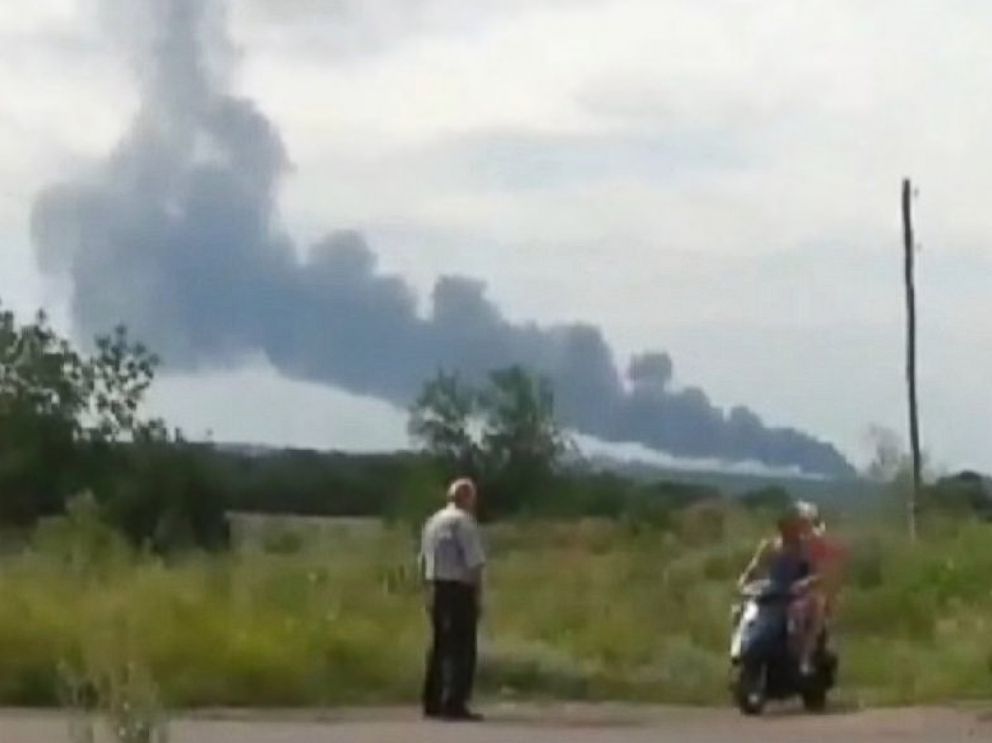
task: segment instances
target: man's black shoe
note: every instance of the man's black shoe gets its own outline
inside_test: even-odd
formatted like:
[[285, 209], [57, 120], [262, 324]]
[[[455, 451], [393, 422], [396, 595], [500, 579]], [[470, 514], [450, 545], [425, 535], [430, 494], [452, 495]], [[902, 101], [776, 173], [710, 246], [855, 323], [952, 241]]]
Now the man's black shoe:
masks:
[[443, 714], [440, 710], [434, 709], [424, 709], [423, 714], [424, 718], [431, 719], [439, 719], [445, 716]]

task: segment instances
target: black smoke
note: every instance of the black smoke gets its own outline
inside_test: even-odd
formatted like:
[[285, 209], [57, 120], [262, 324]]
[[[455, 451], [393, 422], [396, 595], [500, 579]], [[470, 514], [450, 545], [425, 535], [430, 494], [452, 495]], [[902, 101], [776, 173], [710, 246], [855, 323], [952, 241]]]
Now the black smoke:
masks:
[[751, 460], [828, 475], [849, 474], [852, 468], [834, 447], [792, 429], [769, 428], [746, 407], [722, 412], [697, 388], [675, 389], [671, 361], [665, 353], [647, 353], [633, 359], [623, 374], [598, 328], [580, 324], [551, 327], [511, 324], [485, 295], [483, 283], [454, 275], [437, 280], [427, 315], [418, 315], [416, 297], [403, 279], [377, 271], [375, 255], [358, 232], [333, 232], [302, 256], [280, 225], [275, 196], [290, 164], [279, 132], [251, 101], [232, 94], [225, 82], [231, 49], [224, 35], [223, 6], [212, 0], [134, 0], [155, 33], [135, 58], [142, 102], [129, 131], [90, 181], [55, 185], [39, 195], [33, 211], [33, 233], [40, 264], [46, 271], [72, 279], [72, 315], [78, 331], [87, 335], [124, 321], [179, 368], [237, 364], [251, 354], [264, 353], [283, 373], [403, 404], [410, 403], [424, 380], [443, 367], [477, 377], [496, 367], [520, 363], [548, 374], [554, 380], [563, 417], [575, 429], [608, 441], [636, 442], [677, 455], [738, 461]]

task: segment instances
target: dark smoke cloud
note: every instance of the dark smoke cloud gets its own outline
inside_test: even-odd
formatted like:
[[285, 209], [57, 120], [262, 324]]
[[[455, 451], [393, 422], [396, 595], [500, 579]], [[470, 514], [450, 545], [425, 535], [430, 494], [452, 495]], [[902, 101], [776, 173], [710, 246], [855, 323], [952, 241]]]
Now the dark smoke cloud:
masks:
[[519, 362], [548, 374], [554, 379], [563, 418], [576, 429], [608, 441], [638, 442], [676, 455], [794, 466], [812, 473], [849, 474], [850, 466], [833, 447], [792, 429], [769, 429], [752, 411], [737, 407], [727, 414], [712, 405], [702, 390], [672, 388], [673, 362], [663, 353], [636, 356], [622, 375], [599, 329], [584, 324], [550, 327], [510, 324], [486, 296], [482, 282], [450, 275], [437, 281], [426, 317], [418, 315], [416, 298], [404, 280], [378, 272], [375, 255], [358, 232], [333, 232], [301, 257], [279, 223], [275, 197], [290, 164], [279, 133], [251, 101], [232, 95], [223, 81], [230, 47], [223, 35], [222, 5], [204, 0], [146, 0], [138, 5], [157, 34], [136, 58], [143, 102], [129, 131], [92, 181], [57, 185], [39, 195], [32, 218], [38, 258], [45, 271], [71, 278], [73, 319], [86, 336], [124, 320], [179, 369], [234, 363], [262, 351], [283, 373], [403, 404], [410, 403], [422, 382], [440, 368], [457, 369], [474, 379], [497, 367]]

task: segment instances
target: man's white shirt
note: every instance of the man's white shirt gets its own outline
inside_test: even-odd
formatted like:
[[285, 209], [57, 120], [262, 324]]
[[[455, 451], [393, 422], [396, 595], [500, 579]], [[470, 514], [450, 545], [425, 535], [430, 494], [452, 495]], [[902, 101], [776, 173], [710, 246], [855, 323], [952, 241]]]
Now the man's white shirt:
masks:
[[429, 518], [423, 530], [420, 560], [424, 578], [428, 581], [449, 581], [474, 584], [478, 577], [478, 572], [486, 560], [478, 524], [473, 516], [452, 503]]

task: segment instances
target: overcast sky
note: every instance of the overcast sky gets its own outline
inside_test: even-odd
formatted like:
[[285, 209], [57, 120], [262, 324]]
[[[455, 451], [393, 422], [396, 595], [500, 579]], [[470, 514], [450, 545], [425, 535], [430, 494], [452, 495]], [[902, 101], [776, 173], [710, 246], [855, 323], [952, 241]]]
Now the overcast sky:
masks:
[[[719, 405], [748, 404], [771, 424], [796, 426], [834, 442], [857, 462], [864, 458], [869, 423], [904, 429], [899, 184], [905, 174], [917, 180], [923, 442], [939, 465], [992, 468], [986, 431], [992, 408], [987, 380], [992, 376], [992, 212], [983, 202], [992, 189], [992, 46], [992, 4], [972, 1], [576, 0], [230, 0], [231, 30], [240, 58], [233, 87], [254, 99], [282, 131], [294, 169], [279, 198], [286, 229], [305, 244], [338, 227], [361, 229], [386, 270], [398, 272], [426, 295], [439, 273], [461, 273], [486, 280], [490, 295], [512, 320], [587, 321], [600, 326], [619, 355], [660, 347], [672, 354], [678, 383], [701, 386]], [[0, 6], [0, 298], [20, 311], [43, 306], [65, 317], [64, 288], [40, 278], [27, 227], [31, 202], [47, 183], [84, 174], [121, 137], [137, 104], [137, 89], [92, 0], [39, 0]], [[195, 436], [351, 448], [393, 446], [404, 443], [403, 416], [385, 404], [283, 379], [261, 362], [253, 368], [166, 380], [156, 394], [156, 407]]]

